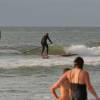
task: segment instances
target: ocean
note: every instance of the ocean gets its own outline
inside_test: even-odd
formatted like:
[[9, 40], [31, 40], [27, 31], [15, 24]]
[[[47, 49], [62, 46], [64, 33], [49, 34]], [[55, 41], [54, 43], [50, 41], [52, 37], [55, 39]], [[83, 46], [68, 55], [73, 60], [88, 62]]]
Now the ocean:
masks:
[[[63, 69], [67, 67], [72, 69], [73, 65], [73, 61], [75, 57], [80, 56], [84, 58], [85, 62], [84, 68], [90, 73], [90, 75], [91, 81], [98, 95], [100, 95], [100, 82], [99, 78], [100, 72], [100, 27], [0, 27], [1, 32], [0, 49], [0, 100], [50, 100], [54, 100], [54, 98], [51, 94], [50, 92], [50, 88], [58, 79], [62, 74]], [[42, 36], [44, 32], [49, 32], [49, 35], [54, 44], [50, 45], [49, 43], [50, 48], [57, 49], [49, 54], [49, 59], [42, 59], [40, 55], [41, 46], [40, 42]], [[73, 56], [63, 57], [59, 56], [64, 52], [62, 52], [63, 50], [65, 53], [78, 54]], [[88, 96], [89, 100], [95, 100], [93, 96], [89, 93], [88, 92]]]

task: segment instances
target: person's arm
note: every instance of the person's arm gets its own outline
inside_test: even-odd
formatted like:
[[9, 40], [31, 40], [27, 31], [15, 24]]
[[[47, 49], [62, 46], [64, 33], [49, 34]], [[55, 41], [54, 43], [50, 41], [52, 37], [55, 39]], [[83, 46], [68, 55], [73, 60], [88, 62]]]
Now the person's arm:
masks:
[[57, 99], [59, 98], [59, 97], [56, 92], [56, 89], [59, 88], [59, 85], [57, 81], [51, 88], [52, 89], [50, 89], [53, 96]]
[[49, 37], [48, 35], [48, 39], [51, 44], [53, 43]]
[[60, 84], [61, 86], [66, 77], [66, 74], [65, 74], [63, 75], [62, 75], [58, 81], [51, 87], [51, 92], [53, 96], [57, 99], [60, 97], [56, 94], [56, 89], [60, 87]]
[[86, 75], [85, 80], [86, 85], [91, 94], [97, 99], [95, 100], [100, 100], [100, 99], [96, 93], [90, 81], [89, 73], [87, 72], [84, 74]]

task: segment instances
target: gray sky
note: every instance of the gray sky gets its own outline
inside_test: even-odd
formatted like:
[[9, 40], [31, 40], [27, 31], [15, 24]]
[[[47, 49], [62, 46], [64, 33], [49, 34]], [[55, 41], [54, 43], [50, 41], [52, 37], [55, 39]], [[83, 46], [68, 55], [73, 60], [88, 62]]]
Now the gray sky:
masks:
[[14, 26], [12, 25], [17, 26], [21, 25], [24, 26], [100, 26], [100, 0], [0, 0], [0, 26], [7, 26], [5, 25]]

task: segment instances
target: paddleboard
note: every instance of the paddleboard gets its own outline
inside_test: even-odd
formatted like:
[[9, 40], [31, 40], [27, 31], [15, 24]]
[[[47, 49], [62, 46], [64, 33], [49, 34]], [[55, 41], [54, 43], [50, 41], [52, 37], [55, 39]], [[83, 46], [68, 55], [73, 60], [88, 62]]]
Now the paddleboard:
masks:
[[42, 55], [43, 60], [44, 59], [48, 59], [50, 57], [46, 55]]
[[78, 55], [79, 54], [74, 54], [68, 53], [70, 54], [64, 54], [60, 56], [65, 57], [66, 57]]

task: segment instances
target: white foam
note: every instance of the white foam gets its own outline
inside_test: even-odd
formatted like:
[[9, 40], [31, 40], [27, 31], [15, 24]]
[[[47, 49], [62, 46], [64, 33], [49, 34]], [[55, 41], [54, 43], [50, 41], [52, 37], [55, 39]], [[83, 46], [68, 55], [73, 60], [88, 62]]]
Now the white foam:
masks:
[[[15, 57], [14, 55], [12, 59], [11, 57], [9, 58], [4, 58], [0, 59], [0, 67], [7, 68], [15, 68], [23, 66], [29, 67], [36, 66], [49, 66], [47, 67], [52, 66], [61, 65], [70, 64], [70, 59], [65, 58], [56, 56], [50, 56], [50, 58], [48, 59], [43, 59], [40, 57], [39, 56], [35, 57], [31, 58], [33, 57], [17, 56]], [[67, 59], [67, 63], [66, 61]]]
[[73, 45], [68, 48], [64, 48], [64, 50], [68, 52], [69, 50], [69, 52], [78, 54], [82, 56], [100, 56], [100, 46], [96, 47], [88, 47], [84, 45]]
[[[0, 68], [10, 69], [8, 68], [12, 69], [10, 68], [26, 67], [32, 67], [43, 66], [47, 67], [60, 66], [64, 65], [69, 66], [67, 65], [73, 66], [73, 60], [74, 60], [76, 56], [70, 57], [66, 57], [56, 56], [50, 55], [50, 58], [48, 59], [43, 59], [39, 56], [31, 57], [33, 56], [22, 56], [18, 55], [20, 56], [14, 56], [11, 58], [12, 57], [8, 58], [10, 57], [1, 58], [0, 56]], [[85, 64], [92, 65], [99, 65], [100, 63], [100, 57], [91, 57], [87, 56], [86, 58], [86, 56], [82, 58], [85, 60]]]

